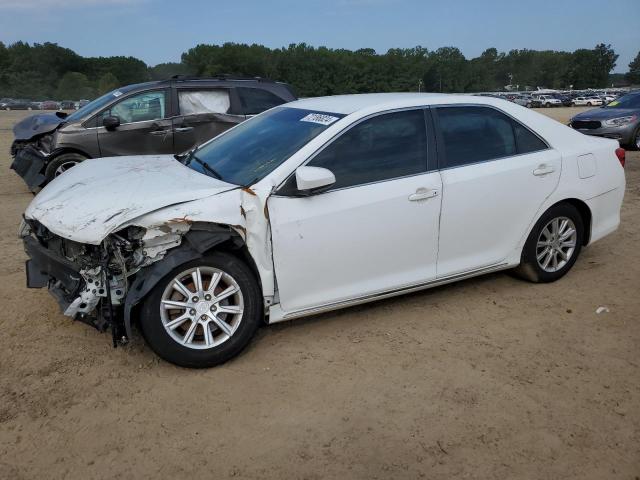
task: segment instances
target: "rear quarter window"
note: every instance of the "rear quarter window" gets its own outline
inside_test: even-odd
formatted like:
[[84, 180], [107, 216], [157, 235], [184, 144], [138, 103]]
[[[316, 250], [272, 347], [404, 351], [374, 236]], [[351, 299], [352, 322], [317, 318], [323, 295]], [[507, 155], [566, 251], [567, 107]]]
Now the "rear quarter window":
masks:
[[254, 88], [239, 87], [237, 90], [243, 111], [245, 115], [255, 115], [272, 108], [286, 103], [286, 101], [273, 93], [265, 90]]

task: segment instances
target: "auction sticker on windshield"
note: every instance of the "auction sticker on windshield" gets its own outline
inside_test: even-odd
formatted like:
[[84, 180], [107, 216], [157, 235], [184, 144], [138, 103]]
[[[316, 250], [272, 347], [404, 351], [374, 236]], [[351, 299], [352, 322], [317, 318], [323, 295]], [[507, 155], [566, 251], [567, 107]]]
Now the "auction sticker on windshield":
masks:
[[319, 124], [327, 126], [340, 119], [334, 116], [324, 114], [316, 113], [311, 113], [300, 119], [300, 121], [310, 122]]

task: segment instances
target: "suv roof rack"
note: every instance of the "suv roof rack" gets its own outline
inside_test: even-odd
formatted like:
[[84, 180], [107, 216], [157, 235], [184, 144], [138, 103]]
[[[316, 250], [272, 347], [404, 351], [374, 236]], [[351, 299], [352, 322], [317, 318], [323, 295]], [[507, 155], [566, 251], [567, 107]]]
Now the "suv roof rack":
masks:
[[261, 82], [276, 83], [270, 79], [257, 76], [246, 76], [227, 74], [220, 74], [212, 76], [205, 77], [189, 75], [178, 74], [170, 77], [169, 80], [233, 80], [256, 81]]

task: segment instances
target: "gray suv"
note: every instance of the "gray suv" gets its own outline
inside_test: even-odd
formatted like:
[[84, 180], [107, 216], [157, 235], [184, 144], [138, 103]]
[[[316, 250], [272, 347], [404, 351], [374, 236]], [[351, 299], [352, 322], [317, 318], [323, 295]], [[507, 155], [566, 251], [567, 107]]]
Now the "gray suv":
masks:
[[572, 118], [569, 125], [573, 128], [585, 134], [605, 137], [618, 140], [621, 145], [629, 148], [640, 149], [640, 90], [627, 94], [599, 108], [580, 113]]
[[11, 168], [22, 177], [33, 192], [84, 159], [127, 155], [183, 153], [208, 140], [249, 117], [276, 106], [297, 99], [289, 85], [260, 78], [237, 78], [222, 76], [208, 79], [179, 77], [164, 80], [126, 86], [106, 94], [69, 115], [62, 112], [44, 113], [25, 118], [14, 126], [14, 140], [10, 151], [14, 158]]

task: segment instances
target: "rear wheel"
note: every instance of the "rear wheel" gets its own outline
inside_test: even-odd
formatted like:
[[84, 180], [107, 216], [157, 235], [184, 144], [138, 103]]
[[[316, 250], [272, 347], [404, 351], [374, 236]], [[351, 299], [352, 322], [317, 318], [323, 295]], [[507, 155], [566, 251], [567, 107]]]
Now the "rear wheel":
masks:
[[587, 102], [586, 105], [588, 106], [592, 106], [592, 103], [591, 102]]
[[88, 158], [78, 153], [66, 153], [56, 157], [48, 163], [45, 172], [46, 181], [47, 183]]
[[523, 249], [521, 263], [514, 272], [520, 277], [535, 283], [543, 283], [552, 282], [562, 277], [571, 269], [580, 253], [584, 235], [584, 223], [578, 210], [572, 204], [564, 203], [553, 207], [543, 214], [532, 230]]
[[199, 368], [212, 366], [225, 362], [238, 354], [251, 340], [263, 318], [262, 297], [256, 280], [250, 269], [240, 259], [225, 253], [217, 252], [207, 257], [189, 262], [174, 269], [156, 285], [144, 303], [140, 323], [142, 333], [150, 347], [162, 358], [179, 366]]

